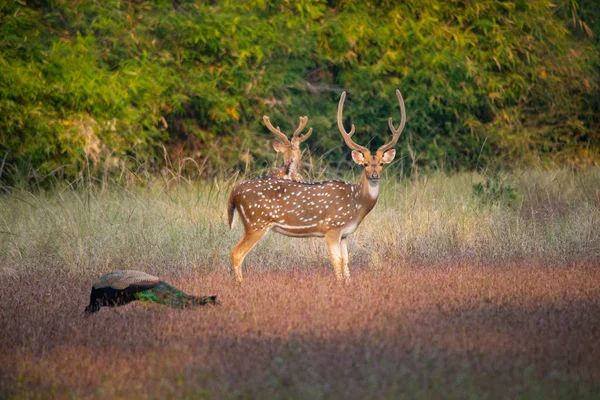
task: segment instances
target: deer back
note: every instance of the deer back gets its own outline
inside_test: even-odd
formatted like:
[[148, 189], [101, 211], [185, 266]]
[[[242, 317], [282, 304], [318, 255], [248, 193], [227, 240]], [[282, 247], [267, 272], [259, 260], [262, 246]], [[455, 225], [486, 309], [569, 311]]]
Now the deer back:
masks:
[[340, 229], [355, 222], [362, 208], [359, 198], [359, 193], [356, 186], [342, 181], [308, 182], [300, 182], [269, 176], [265, 176], [244, 182], [234, 188], [231, 198], [232, 204], [238, 212], [246, 230], [257, 231], [272, 227], [284, 234], [296, 235], [301, 236], [309, 233], [314, 236], [321, 236], [331, 229]]

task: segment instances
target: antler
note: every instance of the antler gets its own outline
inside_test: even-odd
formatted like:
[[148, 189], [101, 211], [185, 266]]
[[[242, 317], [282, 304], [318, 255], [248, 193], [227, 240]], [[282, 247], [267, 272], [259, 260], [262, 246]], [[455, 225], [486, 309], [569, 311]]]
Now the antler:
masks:
[[346, 132], [346, 131], [343, 125], [343, 120], [342, 115], [343, 111], [343, 107], [346, 95], [346, 92], [344, 91], [341, 96], [340, 101], [338, 107], [337, 120], [339, 129], [347, 146], [353, 150], [356, 150], [364, 153], [368, 153], [370, 151], [365, 147], [361, 146], [355, 143], [351, 138], [355, 131], [355, 127], [353, 123], [352, 125], [350, 133]]
[[388, 143], [381, 146], [377, 151], [384, 152], [395, 146], [402, 132], [406, 122], [406, 116], [404, 102], [401, 94], [399, 90], [396, 90], [396, 95], [398, 99], [400, 105], [402, 118], [399, 128], [397, 129], [394, 128], [391, 116], [389, 119], [389, 127], [393, 134], [392, 140]]
[[[263, 119], [267, 128], [273, 133], [279, 137], [286, 145], [291, 146], [292, 144], [288, 139], [284, 133], [282, 133], [279, 127], [274, 128], [270, 122], [269, 117], [263, 115]], [[296, 139], [297, 137], [302, 131], [305, 127], [307, 123], [308, 118], [308, 116], [300, 117], [300, 122], [298, 127], [292, 136], [292, 140]], [[299, 144], [305, 141], [309, 138], [312, 133], [313, 129], [311, 127], [308, 132], [304, 135], [299, 138]]]
[[312, 126], [307, 133], [305, 135], [301, 136], [299, 140], [300, 140], [299, 143], [302, 143], [308, 139], [311, 135], [313, 131], [313, 130]]
[[264, 115], [266, 116], [263, 116], [263, 121], [264, 121], [267, 128], [273, 133], [277, 136], [287, 145], [291, 145], [290, 141], [288, 139], [285, 134], [282, 133], [279, 127], [275, 128], [272, 125], [268, 116]]
[[[308, 118], [309, 117], [305, 116], [304, 117], [300, 117], [300, 123], [297, 129], [293, 134], [292, 136], [292, 140], [296, 138], [305, 127], [307, 123]], [[312, 133], [313, 129], [311, 127], [308, 132], [304, 135], [299, 138], [299, 144], [305, 141], [309, 138]]]

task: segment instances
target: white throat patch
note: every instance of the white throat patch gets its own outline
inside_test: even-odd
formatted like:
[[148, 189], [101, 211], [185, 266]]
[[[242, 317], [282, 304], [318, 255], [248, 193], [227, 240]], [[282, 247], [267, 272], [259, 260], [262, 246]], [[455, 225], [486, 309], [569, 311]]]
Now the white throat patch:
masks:
[[379, 181], [375, 182], [370, 181], [372, 180], [368, 180], [368, 184], [367, 187], [369, 195], [372, 199], [376, 199], [378, 197], [379, 185]]

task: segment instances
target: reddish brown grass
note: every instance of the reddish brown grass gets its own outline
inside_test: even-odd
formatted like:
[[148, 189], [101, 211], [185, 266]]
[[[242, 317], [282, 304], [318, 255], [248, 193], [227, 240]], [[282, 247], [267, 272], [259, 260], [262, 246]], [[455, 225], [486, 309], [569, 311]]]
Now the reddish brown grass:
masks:
[[400, 266], [376, 271], [354, 270], [350, 285], [335, 283], [330, 270], [282, 272], [246, 272], [244, 285], [239, 287], [225, 274], [164, 276], [166, 280], [193, 294], [218, 294], [221, 306], [182, 310], [136, 303], [116, 309], [105, 309], [88, 319], [81, 317], [94, 276], [78, 276], [63, 272], [25, 273], [0, 280], [0, 396], [23, 398], [125, 398], [136, 397], [163, 398], [175, 397], [324, 398], [459, 398], [472, 397], [511, 398], [520, 395], [528, 398], [593, 397], [599, 393], [600, 367], [600, 265], [575, 265], [552, 268], [544, 265], [420, 267]]

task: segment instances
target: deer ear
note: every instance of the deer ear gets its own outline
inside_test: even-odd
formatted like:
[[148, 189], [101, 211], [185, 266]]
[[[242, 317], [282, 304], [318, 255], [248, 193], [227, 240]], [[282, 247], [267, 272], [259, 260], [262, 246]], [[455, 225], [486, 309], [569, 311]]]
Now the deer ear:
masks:
[[277, 141], [272, 141], [272, 145], [275, 151], [279, 153], [281, 153], [285, 152], [286, 149], [286, 145]]
[[387, 151], [383, 154], [382, 161], [383, 163], [388, 164], [392, 162], [395, 157], [396, 153], [396, 150], [392, 149]]
[[355, 163], [359, 164], [363, 164], [365, 159], [363, 154], [362, 153], [362, 152], [355, 150], [353, 150], [352, 153], [352, 157]]

